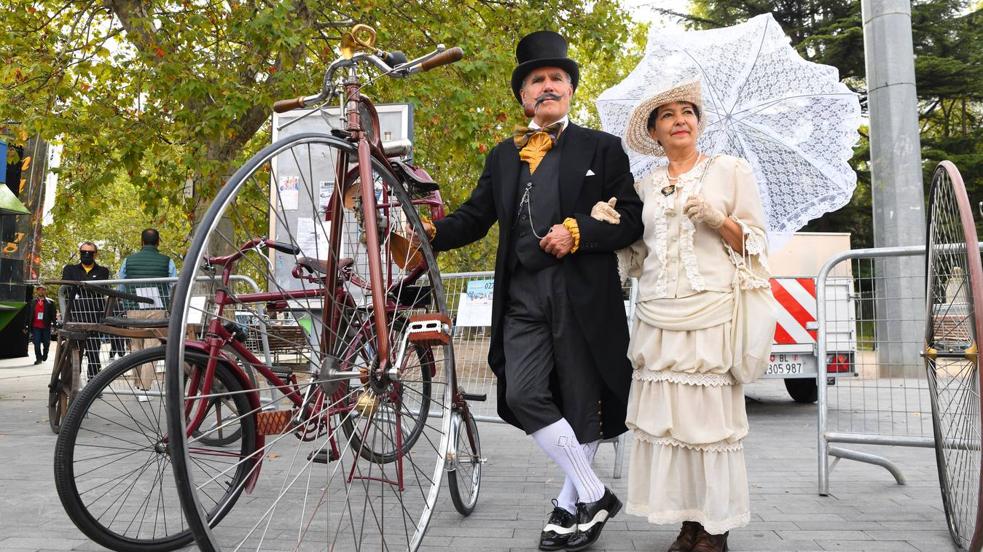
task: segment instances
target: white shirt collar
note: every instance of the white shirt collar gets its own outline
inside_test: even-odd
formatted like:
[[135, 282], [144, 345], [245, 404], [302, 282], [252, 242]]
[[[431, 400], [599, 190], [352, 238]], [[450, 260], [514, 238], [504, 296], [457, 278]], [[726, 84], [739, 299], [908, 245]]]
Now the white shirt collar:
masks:
[[[565, 130], [569, 123], [569, 115], [565, 115], [565, 116], [561, 118], [558, 122], [562, 123], [561, 132]], [[529, 121], [528, 128], [533, 129], [537, 129], [541, 126], [533, 121]]]

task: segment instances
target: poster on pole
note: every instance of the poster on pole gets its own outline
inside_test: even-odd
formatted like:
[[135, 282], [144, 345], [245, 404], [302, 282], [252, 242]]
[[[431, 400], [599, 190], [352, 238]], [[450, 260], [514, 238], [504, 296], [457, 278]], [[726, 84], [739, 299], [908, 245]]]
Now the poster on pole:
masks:
[[[325, 260], [328, 256], [332, 224], [325, 213], [337, 188], [336, 151], [321, 142], [314, 141], [307, 146], [291, 148], [289, 152], [275, 157], [271, 163], [269, 235], [272, 239], [291, 242], [302, 250], [298, 256], [303, 256]], [[274, 143], [297, 135], [314, 133], [330, 137], [332, 129], [344, 128], [340, 108], [296, 110], [272, 115], [272, 139]], [[375, 106], [379, 116], [381, 138], [383, 142], [406, 140], [412, 141], [413, 113], [410, 104], [384, 104]], [[341, 228], [341, 256], [353, 258], [358, 262], [367, 262], [361, 238], [361, 230], [352, 211], [346, 209]], [[274, 265], [275, 281], [271, 282], [269, 287], [284, 290], [301, 289], [305, 284], [292, 275], [296, 260], [295, 256], [270, 250], [271, 259]], [[358, 266], [357, 270], [367, 272], [367, 266]]]

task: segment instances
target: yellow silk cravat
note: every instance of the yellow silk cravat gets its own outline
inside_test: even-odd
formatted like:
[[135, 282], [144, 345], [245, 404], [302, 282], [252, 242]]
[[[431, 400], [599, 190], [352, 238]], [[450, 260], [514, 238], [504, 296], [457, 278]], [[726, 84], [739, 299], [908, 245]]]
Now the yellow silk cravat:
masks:
[[529, 165], [530, 174], [533, 174], [544, 157], [549, 152], [553, 145], [553, 141], [547, 133], [543, 132], [537, 132], [530, 137], [519, 153], [520, 159]]

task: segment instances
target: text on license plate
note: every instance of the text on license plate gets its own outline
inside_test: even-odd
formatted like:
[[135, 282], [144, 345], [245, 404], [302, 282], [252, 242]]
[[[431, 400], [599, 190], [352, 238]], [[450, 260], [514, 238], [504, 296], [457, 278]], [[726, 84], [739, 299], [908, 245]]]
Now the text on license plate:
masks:
[[804, 355], [791, 353], [772, 354], [766, 374], [767, 375], [795, 375], [804, 373]]

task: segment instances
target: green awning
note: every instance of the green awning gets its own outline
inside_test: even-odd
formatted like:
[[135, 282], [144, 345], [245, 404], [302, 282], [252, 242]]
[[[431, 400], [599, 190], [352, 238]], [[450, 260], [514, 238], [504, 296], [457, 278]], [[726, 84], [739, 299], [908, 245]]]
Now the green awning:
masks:
[[0, 215], [15, 215], [30, 214], [30, 212], [18, 198], [13, 193], [6, 185], [0, 185]]

